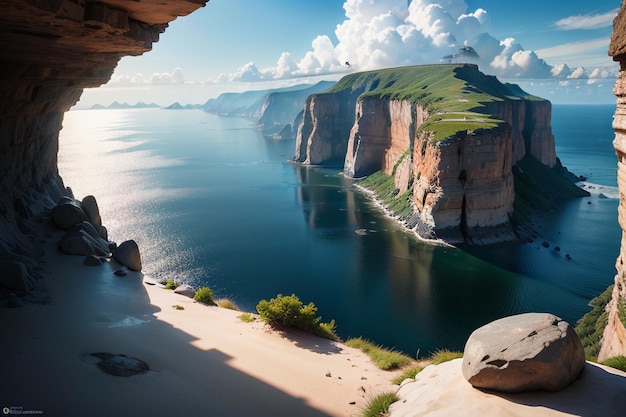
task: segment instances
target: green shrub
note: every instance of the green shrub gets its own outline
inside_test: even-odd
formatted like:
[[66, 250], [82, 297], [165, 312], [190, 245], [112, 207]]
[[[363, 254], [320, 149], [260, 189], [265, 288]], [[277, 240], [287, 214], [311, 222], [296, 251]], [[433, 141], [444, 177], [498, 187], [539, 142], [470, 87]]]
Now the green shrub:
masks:
[[238, 316], [238, 318], [242, 321], [246, 323], [248, 323], [252, 322], [256, 320], [254, 316], [250, 313], [246, 312]]
[[370, 398], [367, 403], [363, 411], [362, 417], [379, 417], [386, 416], [392, 403], [393, 403], [399, 400], [397, 394], [390, 392], [382, 393]]
[[312, 302], [307, 305], [303, 305], [299, 298], [294, 294], [290, 296], [285, 296], [278, 294], [276, 298], [273, 298], [268, 301], [264, 299], [257, 304], [256, 308], [262, 320], [272, 326], [279, 326], [296, 328], [328, 339], [337, 341], [339, 338], [335, 332], [335, 320], [328, 323], [321, 323], [321, 317], [316, 317], [317, 308]]
[[622, 356], [616, 356], [618, 357], [613, 357], [608, 359], [601, 363], [603, 364], [603, 365], [618, 369], [622, 371], [626, 372], [626, 357]]
[[184, 307], [180, 305], [176, 304], [177, 305], [172, 305], [172, 309], [173, 308], [177, 310], [184, 310]]
[[455, 359], [464, 357], [462, 352], [446, 350], [439, 350], [434, 353], [429, 360], [432, 364], [436, 365]]
[[228, 309], [236, 311], [241, 311], [232, 300], [225, 298], [223, 298], [216, 301], [217, 306]]
[[397, 351], [387, 349], [359, 337], [360, 338], [352, 338], [346, 341], [345, 344], [350, 347], [356, 348], [367, 354], [375, 365], [382, 370], [390, 370], [402, 368], [412, 362], [411, 358]]
[[164, 287], [169, 290], [173, 290], [177, 288], [180, 284], [180, 283], [170, 279], [169, 279], [162, 283], [166, 286]]
[[405, 370], [399, 375], [392, 380], [392, 383], [396, 385], [400, 385], [405, 379], [414, 379], [418, 373], [419, 374], [424, 368], [421, 366], [417, 365], [408, 368]]
[[209, 305], [215, 305], [215, 303], [213, 299], [213, 294], [212, 290], [208, 287], [202, 287], [196, 291], [194, 296], [194, 300], [201, 303]]

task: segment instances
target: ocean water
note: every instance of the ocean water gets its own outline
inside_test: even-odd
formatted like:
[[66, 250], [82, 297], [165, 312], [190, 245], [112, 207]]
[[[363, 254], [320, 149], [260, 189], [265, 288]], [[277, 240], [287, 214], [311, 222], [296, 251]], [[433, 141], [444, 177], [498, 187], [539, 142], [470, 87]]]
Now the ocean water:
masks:
[[616, 159], [612, 146], [611, 118], [615, 106], [553, 106], [553, 129], [561, 161], [575, 173], [588, 177], [584, 185], [592, 192], [592, 197], [562, 202], [559, 212], [544, 214], [540, 239], [530, 244], [511, 244], [459, 249], [431, 246], [421, 243], [386, 216], [336, 170], [297, 166], [287, 162], [294, 153], [294, 141], [271, 141], [260, 136], [250, 120], [212, 115], [198, 110], [177, 111], [156, 109], [128, 110], [79, 110], [67, 112], [60, 138], [59, 172], [78, 198], [94, 194], [112, 240], [136, 239], [141, 248], [145, 274], [157, 279], [173, 279], [197, 286], [209, 285], [218, 297], [231, 297], [243, 310], [253, 311], [259, 299], [295, 293], [305, 302], [314, 301], [323, 320], [335, 319], [342, 338], [360, 336], [414, 355], [419, 349], [421, 356], [441, 348], [461, 349], [470, 332], [487, 322], [511, 314], [534, 311], [549, 311], [573, 323], [589, 310], [588, 302], [613, 282], [621, 232], [617, 223]]

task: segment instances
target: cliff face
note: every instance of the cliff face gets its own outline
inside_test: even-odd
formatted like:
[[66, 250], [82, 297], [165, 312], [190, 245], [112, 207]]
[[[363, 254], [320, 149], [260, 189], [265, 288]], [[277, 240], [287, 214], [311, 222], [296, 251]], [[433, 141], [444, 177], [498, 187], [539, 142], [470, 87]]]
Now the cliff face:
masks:
[[[608, 324], [604, 331], [598, 360], [602, 361], [607, 358], [617, 356], [626, 356], [626, 270], [624, 264], [626, 257], [626, 200], [624, 196], [626, 192], [626, 4], [623, 3], [614, 22], [614, 29], [608, 54], [616, 61], [620, 63], [620, 71], [613, 91], [617, 97], [617, 105], [613, 125], [615, 133], [614, 145], [618, 159], [618, 185], [621, 197], [618, 209], [618, 218], [622, 231], [622, 236], [619, 256], [616, 263], [617, 272], [611, 300], [607, 306], [608, 318]], [[620, 320], [620, 308], [622, 317]]]
[[[557, 162], [551, 128], [551, 102], [529, 96], [516, 86], [501, 84], [492, 77], [486, 77], [471, 65], [394, 68], [387, 78], [374, 72], [354, 75], [347, 81], [342, 80], [329, 91], [310, 97], [305, 106], [305, 117], [298, 133], [295, 161], [318, 165], [343, 160], [345, 174], [352, 177], [363, 177], [378, 171], [393, 177], [398, 197], [411, 190], [415, 214], [409, 223], [424, 237], [439, 237], [452, 242], [486, 243], [514, 239], [515, 235], [510, 222], [515, 198], [513, 166], [528, 154], [551, 169]], [[407, 86], [400, 86], [406, 97], [399, 97], [394, 91], [408, 76]], [[453, 99], [432, 96], [450, 88]], [[458, 79], [464, 82], [457, 91], [450, 87]], [[470, 91], [479, 97], [459, 98]], [[413, 86], [425, 78], [422, 87]], [[415, 90], [407, 94], [407, 87]]]
[[[298, 127], [295, 150], [294, 161], [312, 165], [319, 165], [323, 164], [334, 165], [344, 164], [347, 148], [347, 138], [354, 122], [354, 109], [359, 93], [343, 92], [339, 94], [318, 94], [309, 96], [305, 103], [302, 124]], [[338, 140], [338, 138], [346, 138], [346, 140]]]
[[98, 86], [108, 81], [119, 59], [126, 55], [139, 55], [151, 49], [152, 43], [157, 41], [169, 22], [204, 5], [204, 0], [163, 1], [109, 0], [90, 1], [60, 0], [38, 0], [20, 1], [0, 0], [0, 107], [0, 260], [17, 260], [26, 264], [29, 269], [34, 268], [32, 259], [39, 252], [39, 242], [35, 236], [34, 225], [42, 211], [66, 192], [57, 171], [58, 134], [62, 126], [63, 114], [80, 98], [83, 88]]

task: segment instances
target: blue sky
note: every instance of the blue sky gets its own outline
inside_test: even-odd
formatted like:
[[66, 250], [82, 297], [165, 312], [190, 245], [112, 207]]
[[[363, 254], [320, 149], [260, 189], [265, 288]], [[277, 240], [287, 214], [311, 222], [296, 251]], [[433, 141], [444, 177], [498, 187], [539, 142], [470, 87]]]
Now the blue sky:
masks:
[[154, 101], [164, 106], [176, 100], [184, 103], [200, 103], [225, 91], [242, 91], [328, 79], [334, 81], [349, 72], [393, 66], [438, 63], [445, 55], [454, 55], [463, 45], [472, 46], [480, 54], [480, 69], [505, 81], [518, 83], [529, 92], [543, 96], [555, 102], [615, 102], [611, 92], [618, 67], [607, 55], [613, 19], [620, 4], [619, 0], [522, 1], [484, 0], [301, 0], [211, 0], [204, 8], [172, 22], [152, 51], [140, 57], [123, 58], [107, 86], [85, 91], [79, 106], [88, 106], [96, 102], [107, 104], [113, 101]]

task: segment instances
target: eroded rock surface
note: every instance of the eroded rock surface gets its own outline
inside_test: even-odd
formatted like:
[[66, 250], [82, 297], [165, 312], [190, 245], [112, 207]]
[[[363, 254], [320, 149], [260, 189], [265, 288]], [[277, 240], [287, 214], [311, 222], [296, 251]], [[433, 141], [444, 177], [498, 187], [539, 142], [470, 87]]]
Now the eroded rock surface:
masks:
[[494, 321], [474, 331], [470, 336], [465, 346], [462, 369], [464, 377], [475, 387], [506, 392], [520, 392], [541, 390], [556, 391], [563, 389], [575, 379], [585, 366], [585, 355], [580, 339], [572, 327], [566, 322], [554, 315], [545, 313], [528, 313], [508, 317]]
[[616, 262], [617, 273], [615, 277], [612, 297], [607, 307], [608, 317], [608, 323], [605, 329], [598, 358], [599, 362], [613, 356], [626, 356], [626, 325], [620, 318], [620, 307], [624, 308], [626, 304], [626, 269], [623, 264], [626, 257], [626, 199], [622, 197], [626, 192], [626, 4], [623, 3], [614, 22], [614, 29], [608, 54], [616, 61], [620, 63], [620, 71], [613, 91], [617, 97], [617, 103], [613, 125], [615, 132], [614, 146], [616, 151], [618, 161], [617, 166], [617, 180], [621, 198], [618, 208], [618, 219], [622, 230], [622, 234], [619, 257]]

